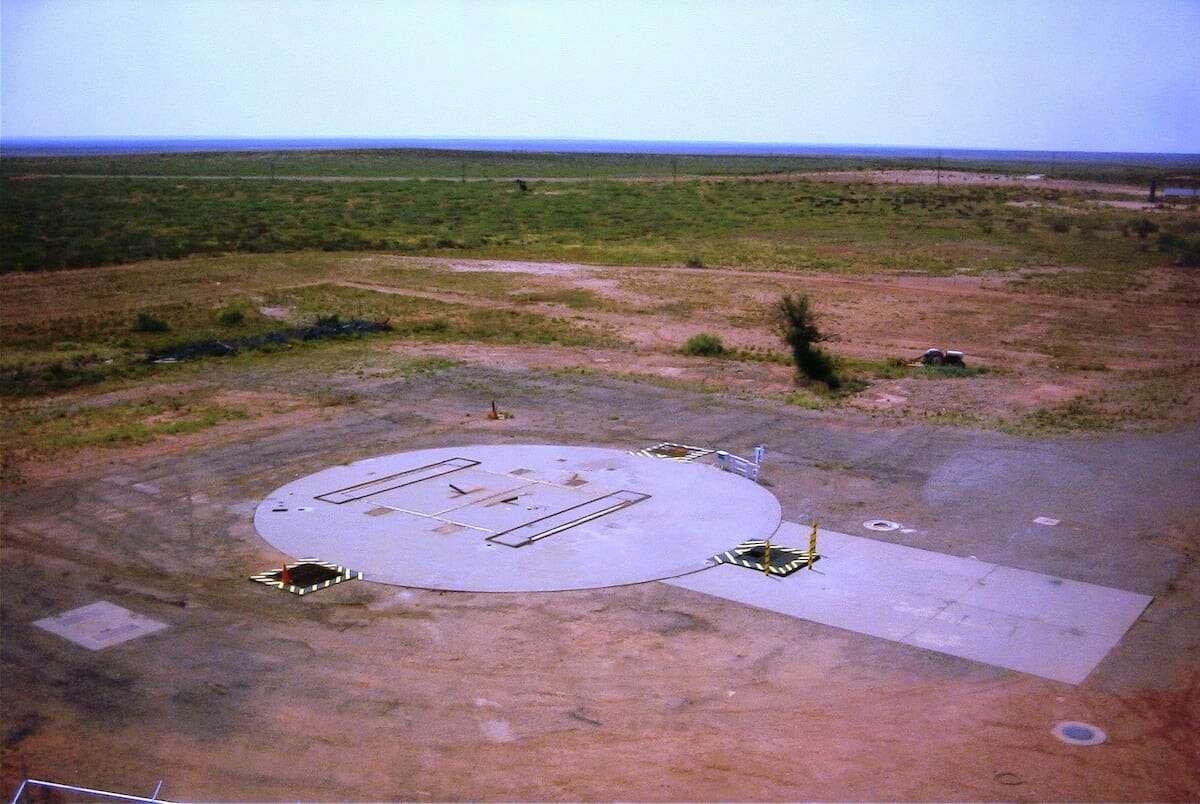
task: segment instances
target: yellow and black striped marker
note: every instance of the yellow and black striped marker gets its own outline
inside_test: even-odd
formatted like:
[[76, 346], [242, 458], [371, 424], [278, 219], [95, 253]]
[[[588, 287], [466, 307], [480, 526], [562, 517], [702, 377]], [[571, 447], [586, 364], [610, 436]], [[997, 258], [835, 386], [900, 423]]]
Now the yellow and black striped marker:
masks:
[[805, 567], [809, 567], [821, 557], [814, 552], [788, 547], [781, 547], [764, 540], [747, 540], [731, 550], [713, 556], [709, 560], [719, 564], [726, 563], [760, 571], [766, 574], [783, 577]]
[[283, 572], [279, 569], [272, 569], [250, 576], [249, 580], [298, 595], [308, 594], [348, 580], [362, 579], [363, 575], [362, 571], [354, 571], [340, 565], [308, 558], [302, 558], [295, 562], [284, 565], [293, 579], [297, 571], [304, 567], [316, 566], [327, 570], [325, 579], [305, 586], [300, 586], [293, 583], [284, 584], [281, 578]]
[[687, 462], [713, 453], [715, 450], [707, 448], [678, 444], [671, 442], [664, 442], [650, 447], [631, 451], [631, 454], [656, 458]]

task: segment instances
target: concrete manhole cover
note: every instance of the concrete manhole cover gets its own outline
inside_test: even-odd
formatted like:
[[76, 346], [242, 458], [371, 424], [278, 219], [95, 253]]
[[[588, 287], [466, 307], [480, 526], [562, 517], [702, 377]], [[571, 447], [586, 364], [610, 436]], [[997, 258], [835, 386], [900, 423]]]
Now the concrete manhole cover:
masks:
[[892, 521], [881, 519], [874, 519], [863, 522], [863, 527], [869, 530], [883, 532], [900, 530], [901, 524]]
[[1053, 730], [1053, 734], [1062, 741], [1071, 745], [1088, 746], [1103, 743], [1107, 738], [1106, 733], [1093, 725], [1074, 721], [1066, 721], [1056, 725]]
[[279, 488], [262, 501], [255, 512], [255, 529], [272, 545], [291, 556], [310, 556], [362, 570], [364, 579], [412, 587], [468, 591], [546, 591], [603, 587], [657, 580], [704, 568], [709, 557], [740, 541], [769, 538], [780, 525], [781, 509], [776, 497], [753, 481], [707, 465], [651, 458], [613, 449], [543, 445], [494, 445], [432, 449], [387, 455], [325, 469]]

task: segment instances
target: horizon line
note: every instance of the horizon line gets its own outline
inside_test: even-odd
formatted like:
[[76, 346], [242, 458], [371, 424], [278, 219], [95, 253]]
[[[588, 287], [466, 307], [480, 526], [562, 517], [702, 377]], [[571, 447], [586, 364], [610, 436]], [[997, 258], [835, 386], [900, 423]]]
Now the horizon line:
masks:
[[[829, 142], [808, 142], [777, 140], [661, 139], [642, 139], [574, 136], [565, 137], [545, 136], [445, 136], [352, 135], [179, 135], [106, 134], [102, 135], [0, 135], [0, 144], [82, 143], [95, 142], [262, 142], [363, 142], [494, 143], [527, 143], [667, 145], [716, 146], [731, 147], [744, 146], [759, 149], [775, 147], [794, 148], [798, 147], [839, 149], [860, 148], [864, 149], [981, 152], [1006, 152], [1040, 154], [1070, 153], [1075, 154], [1200, 157], [1200, 151], [1134, 151], [1106, 150], [1100, 147], [1044, 148], [1001, 146], [964, 146]], [[778, 156], [798, 156], [794, 154], [778, 154]]]

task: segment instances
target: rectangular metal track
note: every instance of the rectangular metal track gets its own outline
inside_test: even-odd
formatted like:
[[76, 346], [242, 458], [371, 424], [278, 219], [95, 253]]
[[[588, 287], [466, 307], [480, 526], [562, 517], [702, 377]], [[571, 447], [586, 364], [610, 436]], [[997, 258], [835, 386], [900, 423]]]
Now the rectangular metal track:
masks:
[[648, 499], [651, 495], [626, 490], [622, 490], [605, 495], [523, 524], [509, 530], [487, 537], [487, 541], [503, 544], [512, 547], [521, 547], [543, 538], [547, 537]]
[[478, 465], [479, 461], [461, 458], [452, 458], [447, 460], [379, 478], [316, 496], [315, 499], [337, 504], [342, 504], [427, 480]]

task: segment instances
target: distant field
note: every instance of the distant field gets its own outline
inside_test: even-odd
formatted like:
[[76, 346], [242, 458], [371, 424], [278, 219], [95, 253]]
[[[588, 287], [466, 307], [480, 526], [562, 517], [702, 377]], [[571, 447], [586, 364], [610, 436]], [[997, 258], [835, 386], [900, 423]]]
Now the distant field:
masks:
[[356, 182], [41, 178], [29, 179], [3, 179], [0, 268], [6, 271], [81, 267], [204, 254], [366, 250], [429, 255], [568, 260], [609, 264], [690, 264], [846, 273], [974, 274], [1042, 266], [1071, 266], [1095, 269], [1079, 287], [1126, 285], [1141, 267], [1166, 261], [1195, 238], [1199, 226], [1193, 209], [1140, 211], [1098, 205], [1084, 195], [1015, 187], [949, 187], [692, 179], [675, 182], [533, 182], [524, 193], [512, 183], [432, 181]]
[[[1195, 302], [1200, 273], [1200, 220], [1194, 204], [1148, 205], [1138, 197], [1072, 183], [867, 183], [858, 176], [767, 180], [748, 176], [687, 174], [797, 168], [793, 159], [679, 157], [677, 181], [669, 157], [493, 154], [483, 166], [496, 174], [611, 169], [611, 177], [504, 181], [356, 178], [348, 172], [380, 170], [386, 153], [291, 152], [285, 156], [314, 177], [285, 180], [47, 176], [53, 160], [4, 160], [0, 206], [0, 404], [34, 453], [145, 443], [198, 430], [250, 426], [252, 404], [186, 392], [169, 407], [137, 401], [160, 385], [293, 378], [296, 410], [343, 404], [324, 376], [382, 378], [455, 366], [502, 364], [518, 371], [608, 374], [635, 383], [741, 395], [781, 405], [906, 421], [928, 421], [1025, 433], [1165, 427], [1196, 419]], [[843, 394], [796, 383], [767, 311], [789, 291], [811, 293], [847, 387]], [[165, 365], [148, 359], [162, 349], [263, 339], [331, 316], [387, 321], [392, 330], [370, 337], [249, 347], [234, 357]], [[245, 176], [269, 163], [270, 154], [93, 158], [92, 169], [182, 171]], [[945, 375], [908, 364], [930, 344], [967, 351], [970, 371]], [[464, 154], [396, 153], [395, 170], [434, 176]], [[709, 357], [686, 354], [684, 344], [704, 332], [727, 348]], [[93, 398], [107, 413], [72, 407]], [[620, 181], [620, 172], [660, 178]]]
[[[937, 158], [818, 156], [716, 156], [592, 153], [533, 153], [414, 149], [362, 149], [358, 150], [306, 150], [179, 153], [96, 156], [22, 157], [0, 159], [0, 173], [9, 177], [30, 174], [213, 176], [309, 176], [435, 178], [590, 178], [755, 175], [816, 171], [930, 168], [938, 166]], [[945, 169], [1021, 174], [1040, 173], [1055, 177], [1143, 185], [1170, 172], [1200, 172], [1200, 158], [1179, 157], [1169, 164], [1151, 157], [1119, 163], [1040, 160], [945, 159]]]

